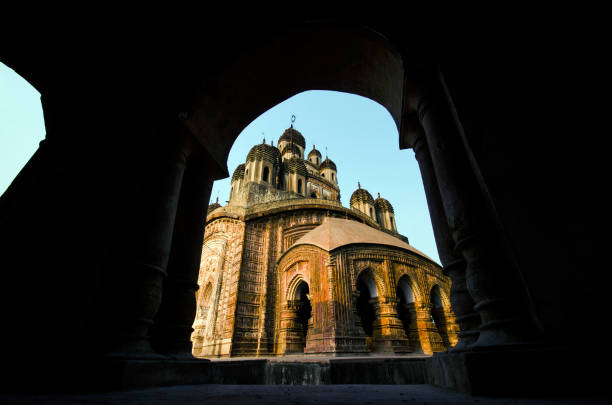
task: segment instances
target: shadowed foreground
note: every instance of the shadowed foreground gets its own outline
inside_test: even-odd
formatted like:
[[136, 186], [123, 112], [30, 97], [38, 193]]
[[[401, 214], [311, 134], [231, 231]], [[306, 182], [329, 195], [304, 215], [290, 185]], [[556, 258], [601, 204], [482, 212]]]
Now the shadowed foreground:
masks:
[[173, 403], [214, 405], [219, 404], [275, 404], [282, 403], [290, 405], [297, 404], [435, 404], [609, 404], [604, 397], [590, 398], [581, 397], [558, 399], [554, 398], [532, 399], [492, 398], [465, 395], [447, 391], [428, 385], [325, 385], [295, 386], [251, 385], [189, 385], [99, 394], [74, 395], [8, 396], [0, 396], [1, 403], [48, 404], [140, 404], [150, 404]]

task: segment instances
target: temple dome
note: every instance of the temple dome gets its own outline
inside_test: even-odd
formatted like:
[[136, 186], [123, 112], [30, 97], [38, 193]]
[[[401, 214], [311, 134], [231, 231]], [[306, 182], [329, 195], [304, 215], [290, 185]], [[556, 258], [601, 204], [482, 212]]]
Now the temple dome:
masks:
[[388, 200], [380, 197], [380, 192], [377, 199], [373, 202], [377, 210], [382, 211], [387, 211], [393, 213], [394, 213], [393, 207], [392, 206]]
[[299, 147], [292, 143], [288, 144], [282, 149], [281, 155], [285, 155], [285, 153], [290, 152], [298, 156], [301, 156], [301, 152], [299, 148]]
[[281, 158], [279, 150], [276, 147], [263, 143], [254, 146], [249, 152], [247, 156], [247, 162], [251, 161], [262, 160], [274, 164], [278, 164]]
[[337, 170], [336, 166], [334, 162], [328, 158], [327, 158], [321, 163], [320, 168], [320, 170], [327, 168], [337, 171]]
[[295, 173], [307, 177], [308, 173], [304, 160], [298, 157], [294, 157], [287, 159], [283, 162], [283, 169], [288, 172]]
[[308, 157], [309, 160], [311, 156], [314, 156], [319, 157], [320, 160], [322, 157], [321, 153], [316, 149], [314, 145], [313, 144], [313, 149], [309, 152]]
[[279, 139], [278, 141], [279, 145], [282, 141], [290, 142], [288, 143], [293, 143], [302, 147], [302, 149], [305, 149], [305, 139], [300, 132], [296, 130], [292, 127], [286, 129]]
[[307, 233], [295, 242], [291, 249], [301, 245], [314, 245], [329, 252], [343, 246], [355, 244], [370, 244], [390, 246], [406, 250], [425, 258], [435, 263], [434, 260], [424, 254], [407, 243], [395, 237], [357, 221], [331, 217], [326, 219], [322, 224]]
[[218, 202], [218, 196], [215, 203], [209, 204], [207, 211], [207, 215], [209, 214], [216, 209], [221, 207], [221, 206]]
[[233, 181], [241, 179], [244, 177], [245, 169], [245, 164], [239, 164], [233, 173], [231, 181]]
[[359, 187], [358, 189], [353, 192], [350, 198], [350, 205], [352, 206], [356, 204], [354, 203], [361, 202], [368, 203], [372, 205], [374, 205], [374, 200], [370, 193], [365, 189]]

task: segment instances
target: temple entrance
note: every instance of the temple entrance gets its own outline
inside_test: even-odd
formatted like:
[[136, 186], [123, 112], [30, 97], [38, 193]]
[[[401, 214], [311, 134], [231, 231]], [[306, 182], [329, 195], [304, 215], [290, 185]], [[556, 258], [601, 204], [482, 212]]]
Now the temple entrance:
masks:
[[301, 335], [303, 338], [303, 346], [305, 347], [306, 343], [306, 339], [308, 332], [309, 325], [312, 315], [312, 308], [309, 298], [308, 300], [309, 288], [307, 282], [303, 282], [297, 287], [296, 294], [296, 299], [299, 303], [297, 313], [298, 322], [301, 326]]
[[409, 340], [414, 352], [422, 352], [422, 348], [418, 331], [414, 296], [408, 276], [404, 276], [399, 280], [396, 293], [399, 300], [398, 305], [398, 315], [402, 323], [404, 331]]
[[356, 305], [358, 315], [360, 319], [362, 327], [366, 337], [366, 345], [370, 351], [374, 351], [374, 341], [373, 337], [374, 333], [374, 325], [376, 318], [376, 313], [374, 305], [378, 296], [375, 284], [370, 274], [364, 272], [359, 277], [357, 283], [357, 289], [359, 293]]
[[440, 294], [440, 289], [437, 285], [432, 288], [431, 293], [431, 305], [432, 303], [431, 316], [433, 321], [439, 334], [442, 339], [445, 348], [450, 348], [450, 344], [447, 325], [445, 313]]

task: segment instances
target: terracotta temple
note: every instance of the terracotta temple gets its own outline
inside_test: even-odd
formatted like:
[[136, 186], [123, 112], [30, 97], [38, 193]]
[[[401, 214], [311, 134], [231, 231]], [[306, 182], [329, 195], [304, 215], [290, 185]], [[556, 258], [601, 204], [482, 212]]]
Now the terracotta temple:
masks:
[[192, 334], [193, 354], [200, 357], [251, 356], [268, 356], [292, 354], [365, 355], [372, 353], [430, 353], [447, 350], [458, 342], [458, 328], [449, 301], [451, 282], [436, 262], [410, 245], [407, 238], [397, 232], [392, 204], [379, 195], [376, 200], [360, 184], [351, 197], [349, 209], [340, 203], [336, 164], [313, 147], [305, 160], [306, 140], [292, 125], [280, 138], [277, 146], [264, 142], [250, 149], [245, 164], [238, 165], [232, 177], [229, 203], [224, 206], [214, 203], [209, 206], [198, 281], [197, 310]]

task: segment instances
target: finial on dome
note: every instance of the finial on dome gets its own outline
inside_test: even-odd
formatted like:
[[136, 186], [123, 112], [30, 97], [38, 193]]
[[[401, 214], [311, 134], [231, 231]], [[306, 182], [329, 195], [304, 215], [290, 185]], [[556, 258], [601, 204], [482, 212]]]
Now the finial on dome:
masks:
[[219, 197], [217, 195], [216, 200], [217, 205], [218, 203]]
[[291, 118], [291, 128], [293, 128], [293, 123], [294, 123], [296, 119], [295, 115], [292, 115]]
[[313, 150], [317, 149], [315, 148], [315, 144], [313, 144]]
[[271, 140], [271, 146], [274, 146], [274, 142], [275, 141]]
[[265, 138], [264, 136], [262, 143], [263, 144], [265, 144]]
[[376, 193], [378, 194], [378, 198], [380, 198], [380, 192]]
[[360, 183], [358, 180], [358, 189], [361, 189]]

